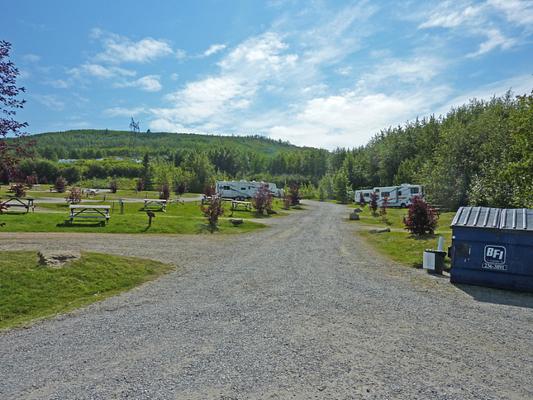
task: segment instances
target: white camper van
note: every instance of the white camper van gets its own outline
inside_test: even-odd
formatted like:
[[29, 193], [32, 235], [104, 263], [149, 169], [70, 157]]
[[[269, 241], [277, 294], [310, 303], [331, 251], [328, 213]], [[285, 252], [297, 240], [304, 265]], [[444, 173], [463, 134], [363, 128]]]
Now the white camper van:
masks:
[[278, 188], [274, 183], [250, 181], [216, 181], [216, 192], [223, 198], [228, 198], [242, 200], [254, 197], [257, 191], [262, 184], [266, 184], [274, 197], [283, 197], [283, 190]]
[[403, 184], [398, 186], [382, 187], [376, 187], [372, 190], [378, 194], [378, 205], [381, 206], [385, 198], [387, 198], [387, 202], [389, 207], [406, 207], [410, 205], [413, 197], [415, 196], [424, 197], [423, 188], [421, 185]]

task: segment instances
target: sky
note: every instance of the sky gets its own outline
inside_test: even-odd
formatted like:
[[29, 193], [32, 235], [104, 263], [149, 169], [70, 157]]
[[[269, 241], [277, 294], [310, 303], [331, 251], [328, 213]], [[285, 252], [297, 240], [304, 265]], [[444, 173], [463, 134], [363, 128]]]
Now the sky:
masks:
[[20, 71], [18, 83], [26, 87], [26, 106], [17, 115], [17, 119], [29, 122], [29, 133], [87, 128], [128, 130], [131, 116], [140, 122], [140, 130], [238, 135], [258, 134], [300, 145], [328, 148], [362, 146], [381, 130], [433, 114], [440, 115], [472, 98], [487, 99], [511, 89], [516, 95], [533, 91], [533, 0], [444, 1], [299, 1], [282, 0], [133, 1], [0, 0], [5, 17], [0, 28], [0, 38], [12, 43], [11, 57]]

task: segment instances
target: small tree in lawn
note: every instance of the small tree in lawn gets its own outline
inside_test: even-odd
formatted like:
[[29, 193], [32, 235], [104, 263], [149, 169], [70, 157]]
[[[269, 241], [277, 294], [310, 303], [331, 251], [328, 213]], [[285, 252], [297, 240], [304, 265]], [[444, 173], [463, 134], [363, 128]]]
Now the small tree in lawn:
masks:
[[136, 190], [137, 192], [141, 192], [144, 191], [145, 187], [144, 180], [143, 178], [138, 178], [136, 182]]
[[415, 235], [433, 234], [437, 226], [438, 220], [438, 215], [434, 208], [429, 205], [425, 200], [418, 196], [412, 198], [411, 204], [408, 208], [408, 215], [404, 219], [405, 229]]
[[25, 182], [27, 186], [27, 187], [31, 189], [34, 185], [38, 183], [38, 178], [36, 174], [34, 173], [25, 177]]
[[300, 202], [300, 195], [299, 191], [300, 187], [298, 183], [291, 183], [289, 186], [289, 196], [291, 200], [291, 205], [294, 206], [299, 204]]
[[210, 185], [208, 185], [204, 187], [203, 193], [206, 197], [210, 197], [215, 195], [216, 194], [216, 190], [214, 186]]
[[159, 196], [160, 199], [167, 200], [170, 198], [170, 189], [168, 184], [166, 183], [164, 183], [161, 187], [160, 189]]
[[289, 210], [291, 205], [292, 200], [291, 199], [291, 195], [290, 197], [289, 193], [284, 193], [283, 200], [283, 207], [285, 210]]
[[66, 185], [67, 183], [65, 179], [61, 176], [59, 176], [56, 180], [54, 186], [56, 192], [60, 193], [64, 193], [66, 189]]
[[113, 193], [117, 193], [118, 187], [118, 183], [116, 179], [112, 179], [109, 184], [109, 188], [112, 194]]
[[366, 204], [366, 202], [364, 198], [363, 192], [360, 192], [359, 199], [359, 206], [362, 208], [364, 208]]
[[66, 197], [66, 201], [72, 204], [77, 204], [81, 202], [82, 198], [82, 192], [81, 188], [77, 187], [72, 187], [69, 191], [67, 196]]
[[262, 215], [272, 209], [272, 194], [267, 184], [261, 184], [255, 195], [252, 200], [252, 204], [255, 209], [257, 214]]
[[335, 175], [334, 180], [334, 188], [335, 198], [337, 202], [344, 204], [348, 203], [349, 199], [348, 189], [349, 181], [347, 176], [342, 170]]
[[388, 201], [388, 197], [384, 197], [379, 210], [379, 214], [381, 217], [383, 223], [388, 224], [387, 215]]
[[175, 184], [175, 192], [176, 194], [181, 196], [182, 195], [186, 192], [186, 185], [184, 182], [180, 182]]
[[26, 193], [25, 186], [21, 183], [17, 183], [12, 185], [11, 184], [10, 191], [13, 192], [14, 196], [18, 198], [22, 198], [25, 197]]
[[377, 216], [378, 202], [377, 204], [378, 198], [378, 197], [377, 193], [374, 193], [374, 192], [370, 194], [370, 200], [369, 207], [371, 211], [373, 216]]
[[224, 212], [222, 199], [218, 196], [213, 196], [209, 204], [200, 206], [202, 212], [204, 216], [207, 220], [209, 229], [211, 233], [218, 229], [218, 220], [219, 216], [223, 215]]

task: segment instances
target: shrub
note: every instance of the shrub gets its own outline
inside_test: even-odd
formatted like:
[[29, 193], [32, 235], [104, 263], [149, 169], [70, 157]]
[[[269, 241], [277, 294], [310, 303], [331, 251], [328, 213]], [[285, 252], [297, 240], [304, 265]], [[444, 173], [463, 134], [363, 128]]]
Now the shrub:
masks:
[[80, 203], [82, 199], [82, 192], [81, 188], [77, 187], [72, 187], [69, 191], [68, 195], [66, 197], [66, 201], [70, 203], [75, 204]]
[[433, 234], [437, 226], [438, 219], [438, 215], [434, 208], [433, 208], [419, 196], [413, 197], [412, 202], [408, 209], [408, 215], [404, 219], [405, 228], [413, 234], [416, 235]]
[[12, 184], [9, 191], [14, 193], [14, 196], [19, 198], [24, 197], [25, 197], [26, 193], [25, 187], [22, 183]]
[[377, 193], [374, 193], [374, 192], [370, 194], [370, 200], [369, 207], [371, 211], [373, 216], [377, 216], [377, 211], [378, 205], [377, 203], [378, 197]]
[[387, 215], [388, 201], [388, 197], [384, 197], [382, 203], [380, 207], [379, 214], [380, 215], [383, 222], [387, 224], [388, 224]]
[[145, 188], [144, 180], [143, 178], [139, 178], [136, 182], [136, 191], [139, 192], [143, 191]]
[[25, 181], [27, 187], [31, 189], [33, 186], [34, 185], [38, 183], [38, 179], [36, 174], [34, 174], [26, 176]]
[[209, 204], [200, 206], [202, 212], [204, 216], [207, 220], [209, 229], [211, 233], [218, 229], [218, 220], [219, 216], [223, 215], [224, 212], [222, 200], [219, 196], [213, 196]]
[[349, 202], [349, 194], [348, 190], [349, 182], [347, 175], [341, 171], [335, 175], [333, 180], [334, 186], [334, 192], [336, 201], [342, 204], [345, 204]]
[[216, 193], [215, 187], [211, 185], [208, 185], [204, 187], [203, 194], [206, 196], [214, 196]]
[[184, 182], [180, 182], [175, 184], [175, 193], [178, 195], [183, 195], [186, 191], [186, 185]]
[[261, 184], [255, 195], [252, 200], [252, 204], [255, 209], [257, 214], [262, 215], [266, 211], [272, 210], [272, 194], [269, 189], [267, 184]]
[[161, 187], [160, 189], [159, 196], [160, 199], [168, 200], [170, 197], [170, 189], [168, 184], [164, 183]]
[[118, 181], [117, 183], [116, 179], [112, 179], [109, 184], [109, 188], [111, 192], [112, 193], [116, 193], [118, 189]]
[[291, 205], [291, 196], [290, 198], [289, 194], [285, 193], [283, 199], [283, 207], [285, 210], [289, 210]]
[[59, 193], [64, 193], [66, 189], [66, 185], [67, 183], [65, 179], [61, 176], [59, 176], [56, 180], [54, 186], [55, 190]]
[[366, 202], [364, 198], [364, 196], [362, 192], [360, 192], [359, 199], [359, 206], [363, 208], [366, 204]]
[[297, 205], [300, 203], [299, 184], [295, 183], [291, 183], [289, 187], [289, 196], [291, 200], [291, 205]]

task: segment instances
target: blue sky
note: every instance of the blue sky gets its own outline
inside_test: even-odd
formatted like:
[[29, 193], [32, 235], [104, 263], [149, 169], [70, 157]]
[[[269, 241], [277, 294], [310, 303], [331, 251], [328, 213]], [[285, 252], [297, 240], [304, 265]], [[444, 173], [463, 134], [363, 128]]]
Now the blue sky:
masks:
[[364, 145], [380, 129], [434, 113], [439, 114], [474, 97], [489, 98], [511, 89], [518, 95], [533, 91], [533, 1], [505, 0], [471, 1], [264, 1], [58, 1], [21, 1], [3, 2], [2, 11], [11, 16], [2, 25], [0, 38], [13, 43], [12, 58], [21, 71], [19, 82], [27, 88], [27, 105], [17, 116], [30, 123], [30, 133], [85, 128], [128, 129], [130, 115], [140, 120], [141, 130], [235, 134], [260, 134], [289, 141], [296, 144], [329, 148]]

